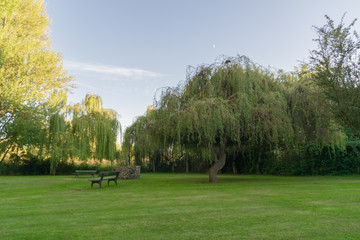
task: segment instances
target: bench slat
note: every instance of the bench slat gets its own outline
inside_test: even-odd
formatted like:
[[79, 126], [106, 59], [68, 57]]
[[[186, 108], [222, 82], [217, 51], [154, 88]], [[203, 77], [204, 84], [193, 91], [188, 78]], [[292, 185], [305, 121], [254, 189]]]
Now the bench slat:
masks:
[[103, 180], [101, 178], [98, 178], [94, 179], [89, 179], [89, 181], [98, 181]]
[[93, 178], [95, 173], [96, 174], [97, 171], [95, 170], [75, 170], [75, 173], [72, 173], [76, 176], [74, 177], [79, 177], [79, 175], [87, 175], [91, 174]]

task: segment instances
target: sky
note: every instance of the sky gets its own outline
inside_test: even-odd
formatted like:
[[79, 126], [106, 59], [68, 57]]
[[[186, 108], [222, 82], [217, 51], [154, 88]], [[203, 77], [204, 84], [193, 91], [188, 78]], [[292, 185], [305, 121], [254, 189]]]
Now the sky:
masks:
[[[308, 61], [309, 51], [317, 47], [313, 40], [316, 36], [313, 26], [323, 26], [326, 22], [324, 15], [328, 15], [338, 24], [346, 11], [345, 23], [349, 23], [360, 16], [360, 0], [177, 0], [48, 0], [44, 0], [47, 12], [51, 20], [50, 33], [53, 49], [63, 54], [64, 69], [73, 76], [77, 85], [68, 96], [68, 104], [74, 104], [82, 101], [88, 93], [100, 95], [103, 100], [104, 108], [113, 109], [118, 113], [123, 130], [139, 116], [145, 113], [148, 106], [153, 104], [154, 95], [166, 87], [175, 87], [180, 81], [185, 81], [188, 67], [214, 63], [222, 56], [233, 57], [237, 55], [246, 55], [256, 63], [266, 67], [291, 71], [301, 63]], [[359, 30], [360, 23], [356, 23], [355, 29]]]

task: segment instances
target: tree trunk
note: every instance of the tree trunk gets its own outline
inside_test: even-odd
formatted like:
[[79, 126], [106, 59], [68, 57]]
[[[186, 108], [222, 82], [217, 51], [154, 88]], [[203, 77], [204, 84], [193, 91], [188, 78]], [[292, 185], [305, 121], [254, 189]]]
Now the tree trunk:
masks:
[[261, 153], [259, 150], [258, 158], [256, 166], [256, 169], [257, 175], [260, 175], [260, 167], [261, 157]]
[[135, 155], [135, 165], [138, 166], [142, 166], [142, 161], [140, 153], [136, 151], [134, 155]]
[[127, 162], [125, 162], [126, 166], [130, 166], [130, 161], [131, 157], [130, 153], [131, 155], [131, 149], [129, 148], [125, 161]]
[[214, 155], [214, 161], [212, 165], [209, 170], [209, 182], [212, 183], [216, 183], [217, 181], [217, 175], [218, 171], [222, 169], [224, 167], [226, 160], [225, 146], [223, 145], [221, 145], [219, 151], [215, 154]]
[[232, 162], [232, 166], [233, 174], [237, 174], [238, 173], [234, 159]]
[[56, 165], [55, 163], [52, 167], [51, 171], [51, 175], [55, 176], [56, 172]]
[[11, 144], [3, 155], [2, 159], [1, 159], [0, 163], [3, 162], [7, 154], [11, 148], [13, 144], [12, 142]]
[[185, 154], [185, 161], [186, 173], [189, 173], [189, 159], [188, 154]]
[[152, 172], [155, 173], [156, 172], [155, 163], [155, 159], [153, 158], [151, 159], [152, 165]]
[[51, 175], [55, 176], [56, 172], [56, 167], [53, 167]]

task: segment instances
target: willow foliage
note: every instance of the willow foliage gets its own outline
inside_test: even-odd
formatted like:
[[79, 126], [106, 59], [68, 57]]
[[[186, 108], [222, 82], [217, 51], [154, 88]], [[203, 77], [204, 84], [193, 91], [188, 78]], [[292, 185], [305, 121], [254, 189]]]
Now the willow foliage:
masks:
[[323, 146], [330, 145], [342, 148], [346, 137], [341, 126], [337, 122], [335, 116], [332, 111], [328, 111], [331, 107], [332, 103], [327, 99], [326, 95], [314, 80], [314, 76], [308, 71], [307, 66], [303, 65], [301, 70], [299, 70], [297, 74], [292, 76], [286, 76], [286, 81], [283, 82], [288, 99], [289, 113], [292, 119], [292, 125], [294, 133], [294, 144], [298, 146], [303, 146], [311, 143], [316, 149], [321, 150]]
[[174, 146], [183, 146], [187, 149], [195, 149], [202, 154], [202, 158], [211, 164], [210, 173], [223, 168], [226, 157], [226, 152], [234, 151], [238, 153], [245, 153], [249, 160], [255, 161], [258, 169], [264, 155], [280, 155], [286, 151], [300, 151], [306, 146], [311, 145], [317, 149], [329, 144], [340, 144], [345, 137], [342, 130], [334, 120], [333, 114], [327, 110], [329, 106], [323, 92], [314, 82], [313, 76], [305, 68], [300, 71], [291, 73], [273, 72], [258, 66], [245, 57], [239, 56], [234, 58], [226, 58], [221, 62], [210, 65], [202, 65], [196, 68], [189, 68], [186, 81], [173, 88], [164, 88], [155, 104], [153, 115], [152, 134], [164, 148]]
[[139, 116], [133, 124], [127, 128], [125, 132], [124, 137], [122, 148], [123, 150], [124, 158], [128, 158], [132, 155], [135, 156], [135, 160], [136, 164], [142, 164], [142, 159], [149, 159], [154, 152], [159, 148], [159, 146], [154, 138], [153, 133], [153, 111], [151, 105], [144, 116]]
[[69, 127], [65, 120], [63, 115], [59, 113], [54, 113], [56, 114], [51, 115], [49, 120], [48, 147], [49, 152], [51, 156], [50, 167], [50, 171], [54, 176], [56, 172], [56, 167], [60, 160], [61, 161], [67, 160], [71, 151], [68, 147], [71, 146], [71, 142], [69, 142], [69, 135], [67, 135], [67, 131]]
[[253, 63], [245, 57], [225, 59], [221, 63], [210, 65], [205, 65], [189, 70], [186, 83], [176, 88], [164, 89], [159, 100], [156, 104], [157, 126], [158, 133], [163, 140], [163, 144], [172, 143], [185, 144], [190, 146], [195, 145], [202, 150], [204, 156], [212, 162], [213, 148], [222, 144], [239, 146], [246, 145], [273, 148], [287, 144], [293, 135], [290, 118], [287, 113], [287, 100], [282, 91], [282, 87], [272, 74]]
[[98, 95], [88, 94], [85, 99], [82, 105], [75, 105], [69, 108], [68, 114], [72, 115], [72, 127], [74, 136], [76, 136], [74, 143], [79, 151], [78, 155], [81, 159], [85, 160], [89, 158], [97, 159], [101, 161], [103, 159], [114, 160], [116, 153], [116, 143], [117, 135], [120, 125], [117, 119], [115, 111], [103, 109], [102, 100]]
[[100, 96], [88, 94], [82, 104], [77, 104], [72, 106], [68, 106], [67, 111], [63, 114], [55, 114], [50, 117], [49, 132], [49, 150], [51, 154], [51, 165], [53, 173], [59, 159], [67, 160], [71, 158], [78, 158], [82, 160], [95, 159], [101, 161], [105, 159], [112, 161], [116, 158], [116, 149], [117, 133], [121, 127], [116, 115], [116, 111], [104, 109], [102, 103]]

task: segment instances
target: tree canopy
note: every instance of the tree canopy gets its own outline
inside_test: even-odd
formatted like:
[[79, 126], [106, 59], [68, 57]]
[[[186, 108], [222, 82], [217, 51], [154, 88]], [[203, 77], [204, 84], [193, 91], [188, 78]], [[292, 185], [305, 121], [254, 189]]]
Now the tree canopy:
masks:
[[291, 120], [287, 115], [287, 104], [285, 96], [281, 91], [279, 84], [270, 73], [252, 63], [249, 59], [242, 57], [226, 59], [219, 64], [205, 65], [189, 70], [186, 83], [175, 88], [165, 89], [156, 105], [156, 132], [165, 145], [172, 144], [179, 144], [189, 148], [195, 146], [201, 151], [204, 160], [208, 160], [211, 164], [209, 171], [209, 182], [217, 182], [216, 174], [224, 166], [226, 159], [226, 151], [229, 146], [235, 145], [240, 148], [250, 146], [271, 149], [289, 143], [293, 132], [286, 129], [291, 129]]
[[0, 141], [0, 149], [6, 154], [10, 148], [24, 144], [39, 145], [40, 136], [44, 134], [44, 123], [50, 112], [57, 111], [66, 105], [66, 94], [71, 78], [63, 69], [61, 55], [51, 49], [51, 43], [49, 39], [49, 18], [45, 11], [45, 7], [42, 0], [29, 0], [13, 1], [5, 0], [0, 3], [0, 97], [0, 126], [1, 130]]
[[51, 156], [51, 172], [55, 175], [56, 166], [60, 160], [64, 161], [75, 158], [85, 161], [89, 159], [96, 159], [101, 162], [104, 159], [114, 161], [116, 154], [116, 145], [118, 133], [121, 126], [117, 119], [117, 115], [115, 111], [109, 110], [103, 108], [102, 100], [100, 96], [92, 94], [87, 94], [82, 104], [77, 104], [68, 106], [66, 111], [54, 113], [50, 118], [49, 127], [48, 150]]
[[345, 14], [338, 25], [329, 16], [325, 16], [327, 23], [320, 27], [314, 27], [318, 37], [314, 40], [317, 44], [317, 49], [312, 50], [309, 64], [312, 72], [317, 83], [323, 90], [327, 96], [332, 101], [329, 107], [335, 114], [338, 121], [344, 125], [349, 133], [360, 136], [360, 90], [359, 86], [360, 82], [360, 60], [359, 56], [360, 46], [360, 38], [357, 32], [352, 30], [356, 22], [356, 19], [347, 26], [344, 22]]

